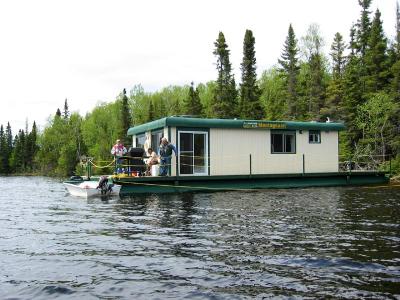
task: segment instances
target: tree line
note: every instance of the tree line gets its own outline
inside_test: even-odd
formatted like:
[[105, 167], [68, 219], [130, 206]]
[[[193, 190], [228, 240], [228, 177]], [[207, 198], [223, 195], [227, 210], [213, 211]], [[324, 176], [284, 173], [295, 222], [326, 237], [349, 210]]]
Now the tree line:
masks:
[[216, 61], [217, 80], [196, 84], [192, 83], [182, 86], [169, 86], [153, 93], [145, 92], [141, 85], [134, 86], [129, 93], [124, 89], [112, 103], [101, 103], [83, 117], [76, 113], [70, 113], [66, 99], [62, 112], [58, 109], [42, 132], [38, 133], [34, 122], [31, 132], [20, 130], [13, 138], [10, 125], [0, 127], [0, 173], [27, 172], [34, 170], [46, 174], [70, 175], [76, 172], [80, 156], [86, 154], [102, 161], [110, 160], [110, 147], [117, 138], [125, 139], [126, 145], [132, 142], [125, 135], [129, 127], [171, 115], [188, 115], [211, 118], [230, 118], [309, 121], [336, 121], [346, 123], [347, 130], [340, 135], [340, 154], [350, 157], [354, 155], [377, 155], [396, 158], [394, 167], [400, 169], [400, 11], [398, 3], [396, 9], [396, 35], [392, 40], [385, 35], [380, 11], [370, 12], [371, 0], [358, 0], [360, 7], [360, 16], [349, 30], [349, 38], [347, 44], [341, 32], [335, 34], [328, 55], [323, 52], [325, 42], [317, 24], [311, 24], [303, 37], [297, 38], [294, 28], [290, 23], [281, 54], [275, 66], [263, 71], [258, 79], [255, 43], [255, 38], [251, 30], [246, 30], [243, 42], [243, 57], [240, 66], [240, 84], [236, 82], [230, 58], [230, 50], [223, 32], [219, 32], [213, 51]]

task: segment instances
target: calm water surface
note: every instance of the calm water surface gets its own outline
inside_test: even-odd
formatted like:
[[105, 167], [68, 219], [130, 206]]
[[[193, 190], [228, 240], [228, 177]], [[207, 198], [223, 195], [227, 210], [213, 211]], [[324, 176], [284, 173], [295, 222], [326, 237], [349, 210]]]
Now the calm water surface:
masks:
[[318, 299], [329, 298], [352, 299], [400, 299], [400, 188], [318, 188], [246, 192], [231, 192], [207, 194], [157, 195], [123, 198], [85, 200], [69, 196], [59, 181], [46, 178], [0, 177], [0, 299], [249, 299], [279, 298], [284, 299]]

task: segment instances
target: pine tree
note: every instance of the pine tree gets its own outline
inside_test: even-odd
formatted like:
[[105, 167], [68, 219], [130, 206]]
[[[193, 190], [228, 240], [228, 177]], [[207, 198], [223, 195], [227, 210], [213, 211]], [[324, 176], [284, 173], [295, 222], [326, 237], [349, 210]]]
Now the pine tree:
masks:
[[366, 88], [365, 93], [372, 93], [380, 91], [388, 85], [389, 75], [388, 61], [387, 52], [387, 41], [385, 37], [382, 24], [380, 11], [376, 9], [376, 12], [372, 24], [370, 32], [370, 36], [368, 42], [368, 47], [365, 54], [365, 65], [366, 73], [365, 80]]
[[359, 131], [355, 122], [356, 117], [357, 113], [357, 108], [362, 102], [362, 92], [360, 88], [360, 58], [354, 54], [349, 56], [347, 64], [345, 68], [343, 79], [343, 103], [342, 107], [343, 111], [343, 117], [345, 121], [347, 129], [346, 132], [346, 142], [348, 147], [352, 149], [359, 139], [361, 135]]
[[127, 137], [127, 132], [130, 127], [132, 124], [132, 120], [131, 113], [128, 101], [128, 98], [126, 94], [126, 89], [123, 89], [122, 96], [121, 110], [120, 114], [121, 118], [120, 117], [121, 127], [121, 131], [120, 135], [122, 140], [123, 139], [126, 145], [130, 143], [130, 141], [129, 137]]
[[288, 35], [285, 41], [283, 52], [280, 59], [278, 61], [282, 68], [283, 73], [285, 78], [287, 89], [287, 100], [288, 114], [289, 118], [294, 119], [298, 118], [298, 106], [297, 79], [299, 71], [298, 52], [297, 42], [293, 28], [290, 23], [288, 31]]
[[[64, 109], [62, 115], [64, 119], [68, 119], [70, 115], [69, 108], [67, 100], [67, 99], [66, 97], [64, 105]], [[58, 113], [57, 114], [58, 116]]]
[[237, 110], [237, 94], [235, 81], [232, 72], [231, 64], [229, 58], [230, 51], [226, 43], [224, 35], [222, 32], [219, 32], [218, 38], [214, 44], [215, 48], [213, 53], [217, 58], [217, 63], [216, 63], [218, 74], [217, 83], [217, 87], [215, 91], [213, 107], [214, 116], [220, 118], [232, 118], [236, 116]]
[[4, 129], [2, 124], [1, 123], [0, 130], [0, 174], [5, 174], [6, 172], [7, 154], [7, 143], [5, 134]]
[[396, 32], [395, 47], [398, 61], [399, 59], [400, 61], [400, 6], [398, 1], [396, 4]]
[[324, 44], [324, 41], [320, 33], [319, 25], [315, 24], [311, 24], [308, 29], [306, 35], [302, 40], [307, 59], [307, 63], [309, 67], [308, 72], [308, 80], [305, 94], [308, 96], [308, 119], [317, 119], [321, 118], [320, 111], [325, 103], [325, 84], [324, 80], [325, 72], [325, 67], [323, 63], [322, 48]]
[[251, 30], [246, 30], [243, 45], [243, 60], [241, 64], [242, 82], [240, 85], [240, 94], [239, 113], [241, 118], [246, 119], [261, 119], [265, 116], [260, 102], [260, 97], [261, 93], [259, 88], [257, 84], [256, 63], [255, 50], [255, 39]]
[[332, 43], [331, 47], [331, 51], [330, 55], [332, 59], [332, 74], [334, 79], [338, 79], [342, 78], [344, 65], [345, 65], [345, 55], [344, 57], [345, 46], [342, 35], [338, 32], [337, 32], [334, 37], [333, 43]]
[[195, 83], [191, 82], [191, 86], [189, 87], [189, 91], [188, 96], [185, 100], [183, 104], [184, 108], [184, 114], [195, 116], [199, 116], [198, 117], [202, 116], [202, 112], [203, 108], [201, 103], [200, 100], [198, 88], [194, 89], [194, 84]]
[[38, 149], [36, 144], [37, 140], [37, 129], [36, 122], [34, 121], [31, 132], [27, 135], [26, 142], [26, 147], [27, 157], [26, 159], [28, 168], [33, 169], [34, 169], [34, 158]]
[[337, 120], [341, 118], [341, 114], [340, 107], [342, 106], [343, 98], [343, 74], [344, 70], [345, 60], [344, 54], [345, 46], [342, 35], [340, 33], [336, 33], [333, 42], [331, 46], [331, 51], [330, 55], [332, 59], [332, 78], [327, 88], [326, 93], [326, 100], [325, 107], [321, 111], [321, 115], [324, 117], [329, 117], [332, 119]]
[[363, 59], [364, 55], [365, 57], [366, 50], [368, 46], [368, 43], [370, 32], [371, 27], [370, 14], [369, 8], [371, 4], [372, 0], [358, 0], [359, 4], [362, 8], [360, 20], [358, 20], [357, 25], [356, 37], [357, 53], [359, 53]]
[[153, 121], [154, 120], [154, 116], [155, 112], [153, 102], [150, 98], [149, 100], [148, 115], [147, 122]]

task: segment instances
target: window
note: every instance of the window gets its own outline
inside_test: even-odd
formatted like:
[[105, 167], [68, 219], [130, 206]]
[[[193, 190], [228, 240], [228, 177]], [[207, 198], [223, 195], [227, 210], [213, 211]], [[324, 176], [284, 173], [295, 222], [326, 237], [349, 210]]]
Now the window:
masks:
[[163, 136], [163, 130], [159, 130], [157, 131], [151, 132], [151, 148], [157, 153], [159, 153], [159, 147], [161, 139]]
[[271, 153], [295, 153], [296, 151], [296, 138], [295, 140], [296, 132], [294, 131], [271, 131]]
[[319, 130], [310, 130], [309, 133], [309, 143], [312, 144], [320, 144], [321, 142], [321, 134]]
[[136, 147], [143, 148], [144, 148], [144, 146], [146, 139], [145, 134], [139, 134], [141, 135], [136, 135]]
[[179, 155], [178, 159], [179, 163], [179, 175], [208, 175], [208, 132], [186, 131], [179, 131], [179, 149], [178, 151]]

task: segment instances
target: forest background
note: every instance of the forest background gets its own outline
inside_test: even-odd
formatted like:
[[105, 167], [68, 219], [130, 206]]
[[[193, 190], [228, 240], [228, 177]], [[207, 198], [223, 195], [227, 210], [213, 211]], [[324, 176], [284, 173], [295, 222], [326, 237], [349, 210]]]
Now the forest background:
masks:
[[30, 128], [26, 127], [14, 133], [9, 123], [0, 125], [0, 174], [42, 174], [54, 176], [67, 176], [80, 172], [80, 158], [84, 155], [93, 157], [99, 162], [111, 161], [110, 148], [118, 137], [124, 139], [126, 145], [132, 144], [126, 133], [129, 127], [171, 115], [191, 115], [200, 117], [311, 121], [329, 121], [344, 122], [347, 129], [340, 134], [340, 156], [348, 161], [357, 157], [379, 157], [384, 164], [391, 160], [393, 172], [400, 173], [400, 11], [398, 3], [396, 10], [396, 33], [393, 40], [385, 35], [379, 10], [370, 12], [371, 0], [360, 0], [360, 17], [350, 29], [347, 43], [340, 33], [336, 33], [328, 54], [322, 51], [324, 43], [318, 24], [311, 24], [304, 36], [297, 38], [294, 27], [289, 25], [281, 56], [276, 65], [257, 76], [255, 38], [251, 30], [246, 30], [243, 42], [243, 58], [240, 66], [241, 76], [239, 84], [233, 74], [228, 44], [223, 33], [219, 33], [212, 49], [216, 63], [216, 80], [195, 84], [191, 82], [184, 86], [169, 86], [153, 93], [145, 92], [141, 85], [133, 86], [128, 92], [124, 89], [112, 103], [101, 103], [84, 116], [71, 112], [66, 98], [62, 109], [57, 109], [43, 130], [38, 132], [35, 121]]

